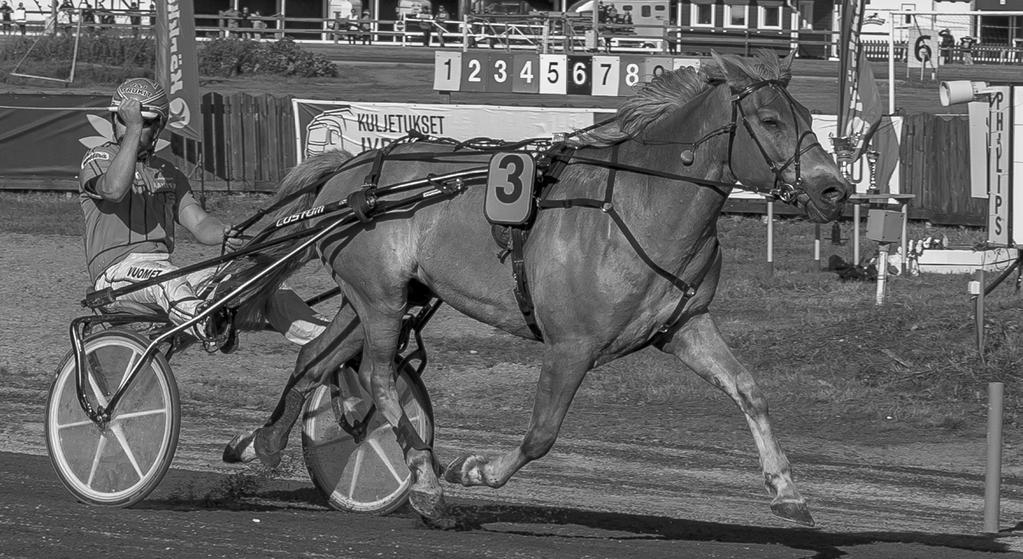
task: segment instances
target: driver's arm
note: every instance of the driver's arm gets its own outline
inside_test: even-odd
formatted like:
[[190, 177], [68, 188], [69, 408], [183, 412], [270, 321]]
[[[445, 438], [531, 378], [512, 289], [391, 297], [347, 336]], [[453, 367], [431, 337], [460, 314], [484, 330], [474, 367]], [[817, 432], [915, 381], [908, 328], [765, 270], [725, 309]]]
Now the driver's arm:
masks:
[[184, 227], [201, 243], [207, 245], [218, 245], [222, 243], [230, 227], [217, 217], [208, 213], [198, 204], [189, 204], [179, 209], [178, 222]]
[[140, 102], [133, 99], [126, 99], [118, 108], [118, 114], [124, 122], [126, 127], [124, 135], [119, 143], [120, 149], [111, 162], [105, 173], [96, 180], [94, 192], [106, 201], [117, 202], [123, 199], [133, 184], [135, 169], [143, 127]]

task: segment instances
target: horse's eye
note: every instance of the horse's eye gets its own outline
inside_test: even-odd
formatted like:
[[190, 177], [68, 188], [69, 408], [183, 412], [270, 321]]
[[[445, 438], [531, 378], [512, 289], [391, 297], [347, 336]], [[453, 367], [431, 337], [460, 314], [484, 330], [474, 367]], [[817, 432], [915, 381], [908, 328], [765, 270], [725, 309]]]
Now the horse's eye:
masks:
[[778, 119], [774, 117], [766, 117], [761, 119], [762, 125], [769, 127], [777, 127], [780, 123]]

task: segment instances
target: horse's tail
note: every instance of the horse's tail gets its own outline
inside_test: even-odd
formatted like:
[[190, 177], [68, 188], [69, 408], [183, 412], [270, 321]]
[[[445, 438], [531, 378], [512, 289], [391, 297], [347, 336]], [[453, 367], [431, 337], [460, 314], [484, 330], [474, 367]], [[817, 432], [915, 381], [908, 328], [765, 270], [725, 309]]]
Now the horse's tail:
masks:
[[[309, 157], [290, 171], [283, 179], [271, 207], [277, 207], [271, 218], [271, 223], [309, 208], [327, 181], [341, 170], [346, 162], [352, 158], [352, 154], [338, 149]], [[284, 264], [260, 279], [238, 296], [239, 304], [236, 311], [235, 326], [244, 329], [258, 329], [265, 324], [266, 317], [264, 309], [268, 300], [280, 287], [284, 280], [311, 259], [315, 254], [315, 248], [311, 247], [302, 253], [291, 258]], [[218, 293], [225, 294], [247, 281], [287, 254], [306, 238], [302, 237], [296, 240], [277, 244], [242, 258], [233, 261], [217, 275], [222, 279], [218, 288]], [[310, 227], [308, 220], [279, 230], [269, 230], [256, 236], [252, 242], [266, 242], [282, 236], [297, 233]]]

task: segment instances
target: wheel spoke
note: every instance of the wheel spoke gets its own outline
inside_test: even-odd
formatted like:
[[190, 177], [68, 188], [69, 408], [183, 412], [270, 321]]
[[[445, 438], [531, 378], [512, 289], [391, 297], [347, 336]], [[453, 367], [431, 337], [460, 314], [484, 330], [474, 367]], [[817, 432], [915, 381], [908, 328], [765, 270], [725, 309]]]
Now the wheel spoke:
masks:
[[88, 425], [92, 425], [95, 423], [89, 419], [84, 420], [70, 423], [56, 425], [57, 430], [61, 430], [71, 428], [79, 427]]
[[368, 439], [367, 441], [369, 445], [375, 452], [399, 485], [405, 480], [394, 467], [386, 452], [377, 440], [373, 439]]
[[101, 458], [106, 446], [107, 440], [105, 436], [100, 436], [98, 442], [96, 451], [90, 469], [88, 478], [86, 482], [86, 486], [91, 487], [94, 481], [95, 477]]
[[125, 436], [121, 425], [112, 424], [109, 429], [113, 434], [139, 478], [143, 478], [144, 474]]
[[123, 420], [153, 415], [167, 415], [169, 411], [167, 407], [145, 411], [132, 412], [124, 413], [118, 413], [111, 421], [111, 423]]
[[365, 453], [364, 451], [364, 447], [360, 445], [355, 452], [356, 456], [351, 479], [349, 485], [347, 496], [350, 500], [353, 498], [357, 484], [360, 475]]
[[93, 375], [90, 370], [90, 374], [88, 376], [88, 380], [91, 387], [99, 405], [105, 407], [108, 401], [106, 397], [102, 393], [102, 391], [98, 385]]
[[140, 354], [133, 352], [125, 369], [122, 373], [122, 376], [120, 380], [118, 386], [118, 390], [123, 386], [127, 379], [129, 374], [134, 367]]

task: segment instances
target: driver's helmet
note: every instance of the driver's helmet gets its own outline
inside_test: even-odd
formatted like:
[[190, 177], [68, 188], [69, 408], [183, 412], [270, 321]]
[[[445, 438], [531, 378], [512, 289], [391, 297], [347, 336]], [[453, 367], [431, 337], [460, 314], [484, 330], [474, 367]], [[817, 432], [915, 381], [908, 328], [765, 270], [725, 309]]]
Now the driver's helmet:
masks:
[[164, 88], [152, 80], [145, 78], [131, 78], [119, 85], [114, 92], [108, 110], [113, 113], [117, 111], [123, 100], [130, 99], [138, 100], [141, 105], [143, 118], [160, 118], [162, 124], [166, 124], [169, 117], [169, 100]]

